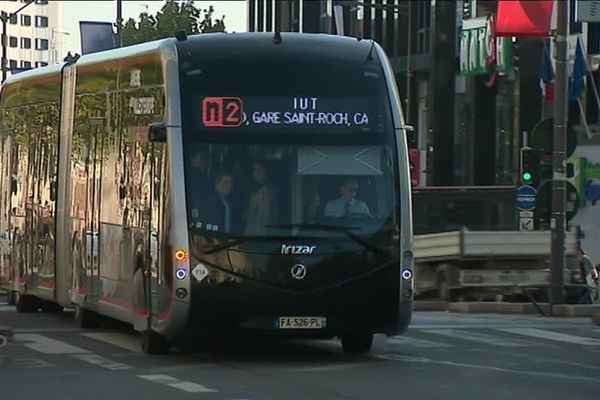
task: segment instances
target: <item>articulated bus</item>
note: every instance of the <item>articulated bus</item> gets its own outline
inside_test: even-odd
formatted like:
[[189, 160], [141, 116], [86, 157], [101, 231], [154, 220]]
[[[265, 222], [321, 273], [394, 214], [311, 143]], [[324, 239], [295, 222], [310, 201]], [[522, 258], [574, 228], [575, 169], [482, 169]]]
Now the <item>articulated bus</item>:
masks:
[[369, 352], [374, 334], [398, 335], [408, 329], [413, 303], [413, 265], [411, 196], [405, 127], [394, 75], [384, 50], [374, 41], [327, 35], [288, 33], [218, 33], [173, 38], [66, 59], [64, 63], [12, 75], [2, 88], [0, 110], [0, 283], [19, 312], [59, 312], [72, 307], [79, 327], [94, 327], [104, 317], [122, 320], [141, 333], [143, 349], [149, 353], [163, 353], [183, 334], [217, 334], [239, 330], [304, 338], [340, 338], [344, 352]]

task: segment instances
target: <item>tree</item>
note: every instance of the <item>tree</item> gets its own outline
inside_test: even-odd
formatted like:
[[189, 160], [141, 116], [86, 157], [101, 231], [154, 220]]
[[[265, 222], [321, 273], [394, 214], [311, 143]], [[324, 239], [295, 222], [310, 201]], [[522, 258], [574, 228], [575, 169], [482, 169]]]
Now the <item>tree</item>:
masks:
[[214, 9], [212, 5], [207, 9], [202, 10], [195, 7], [194, 0], [177, 1], [175, 0], [167, 0], [161, 10], [155, 15], [150, 15], [146, 12], [140, 14], [138, 20], [131, 18], [122, 25], [121, 32], [124, 47], [125, 46], [136, 44], [173, 36], [176, 31], [183, 30], [188, 34], [206, 33], [213, 32], [225, 32], [224, 14], [221, 19], [213, 19]]

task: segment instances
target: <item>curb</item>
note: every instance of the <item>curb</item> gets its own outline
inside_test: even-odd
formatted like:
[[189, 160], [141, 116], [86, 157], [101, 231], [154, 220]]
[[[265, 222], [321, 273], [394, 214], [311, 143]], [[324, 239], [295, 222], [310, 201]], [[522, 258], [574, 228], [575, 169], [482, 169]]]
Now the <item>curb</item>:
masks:
[[455, 303], [449, 303], [448, 307], [448, 311], [458, 313], [500, 313], [500, 304], [497, 302], [457, 302]]
[[447, 311], [450, 303], [443, 301], [415, 301], [413, 311]]
[[[454, 302], [448, 303], [441, 301], [416, 301], [414, 304], [414, 311], [447, 311], [451, 313], [487, 313], [508, 314], [523, 315], [530, 314], [535, 315], [540, 313], [534, 304], [530, 303], [489, 302]], [[552, 306], [548, 303], [537, 303], [538, 306], [546, 315], [558, 317], [592, 317], [600, 319], [600, 304], [586, 304], [558, 305]]]
[[[499, 312], [503, 314], [539, 314], [539, 311], [534, 304], [530, 303], [511, 303], [499, 302]], [[538, 307], [546, 314], [550, 314], [552, 309], [550, 303], [537, 303]]]
[[600, 304], [583, 304], [579, 305], [555, 305], [553, 308], [553, 316], [570, 317], [591, 317], [596, 314], [600, 313]]

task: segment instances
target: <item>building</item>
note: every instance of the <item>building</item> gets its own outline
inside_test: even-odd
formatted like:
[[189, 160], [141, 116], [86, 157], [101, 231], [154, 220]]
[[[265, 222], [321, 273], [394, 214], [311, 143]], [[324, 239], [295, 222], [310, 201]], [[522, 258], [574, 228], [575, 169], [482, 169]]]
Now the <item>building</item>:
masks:
[[[7, 33], [6, 46], [7, 50], [6, 65], [9, 74], [22, 70], [39, 67], [55, 63], [60, 61], [61, 48], [61, 37], [63, 33], [60, 28], [61, 14], [61, 1], [36, 0], [18, 13], [12, 16], [7, 22]], [[27, 3], [26, 0], [0, 1], [0, 10], [9, 16]]]
[[412, 147], [421, 149], [421, 158], [428, 158], [427, 175], [427, 184], [452, 185], [453, 160], [452, 155], [453, 141], [452, 128], [454, 124], [454, 113], [446, 100], [454, 94], [455, 54], [456, 41], [451, 39], [456, 31], [456, 1], [422, 0], [418, 1], [396, 0], [365, 0], [360, 2], [349, 0], [248, 0], [248, 30], [257, 32], [286, 31], [339, 34], [375, 40], [382, 45], [391, 59], [400, 93], [405, 106], [406, 121], [415, 127], [414, 137], [409, 138]]
[[[497, 0], [363, 0], [248, 0], [248, 29], [257, 32], [285, 31], [330, 33], [373, 39], [382, 45], [390, 57], [404, 104], [407, 122], [416, 128], [410, 143], [426, 161], [425, 173], [419, 184], [430, 186], [482, 186], [519, 184], [519, 154], [525, 132], [530, 134], [539, 121], [552, 116], [552, 102], [545, 101], [540, 83], [545, 42], [551, 44], [552, 40], [541, 38], [493, 38], [493, 22], [497, 7]], [[575, 23], [575, 1], [571, 1], [571, 33], [574, 40], [579, 32], [589, 55], [600, 53], [599, 23]], [[590, 127], [593, 121], [600, 121], [599, 106], [589, 84], [584, 101]], [[576, 103], [570, 102], [569, 120], [578, 125], [580, 113]]]

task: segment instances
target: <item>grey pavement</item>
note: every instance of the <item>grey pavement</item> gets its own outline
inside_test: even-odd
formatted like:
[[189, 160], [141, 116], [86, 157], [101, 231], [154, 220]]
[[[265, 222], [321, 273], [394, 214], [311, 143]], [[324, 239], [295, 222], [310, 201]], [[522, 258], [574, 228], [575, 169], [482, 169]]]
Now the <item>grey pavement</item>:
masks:
[[195, 350], [188, 348], [163, 356], [148, 356], [141, 353], [137, 335], [125, 327], [113, 324], [97, 330], [80, 330], [74, 326], [72, 313], [18, 315], [12, 307], [0, 304], [0, 323], [14, 327], [14, 340], [0, 348], [0, 397], [30, 399], [36, 398], [74, 400], [143, 398], [148, 399], [184, 398], [242, 400], [286, 399], [505, 399], [511, 396], [527, 399], [597, 398], [600, 381], [600, 327], [593, 325], [588, 318], [550, 318], [538, 316], [491, 315], [460, 315], [443, 312], [417, 312], [408, 334], [395, 338], [377, 337], [371, 355], [351, 356], [342, 354], [337, 341], [262, 341], [240, 337], [236, 342], [206, 343]]

